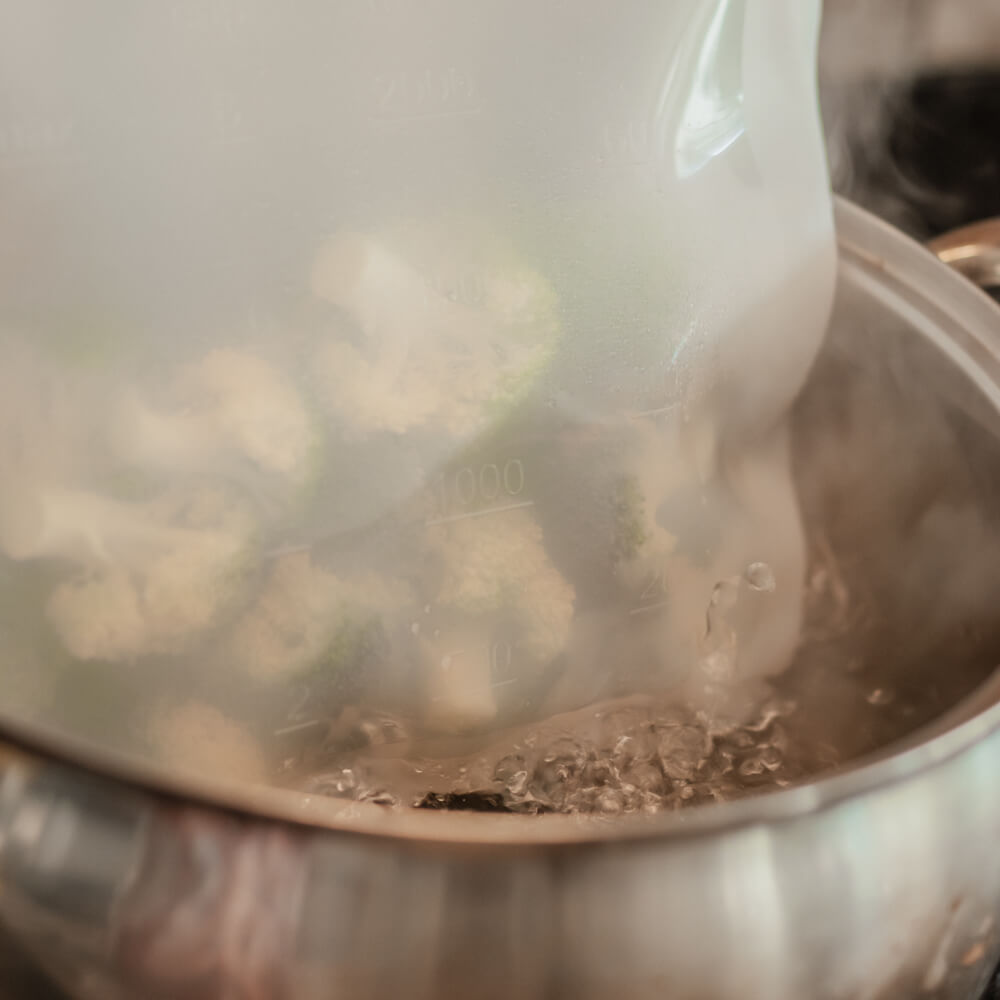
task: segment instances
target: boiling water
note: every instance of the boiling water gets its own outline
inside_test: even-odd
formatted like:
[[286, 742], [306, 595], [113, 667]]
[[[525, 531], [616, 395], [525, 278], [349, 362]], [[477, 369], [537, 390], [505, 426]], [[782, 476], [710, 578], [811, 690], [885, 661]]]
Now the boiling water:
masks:
[[[501, 1], [303, 3], [293, 19], [262, 0], [247, 0], [235, 19], [197, 3], [130, 11], [104, 1], [72, 32], [79, 6], [63, 0], [36, 17], [31, 3], [0, 38], [3, 98], [52, 118], [23, 131], [29, 169], [3, 171], [16, 203], [52, 211], [46, 226], [32, 210], [2, 227], [11, 267], [0, 269], [0, 626], [5, 712], [175, 767], [223, 779], [260, 780], [289, 744], [365, 725], [392, 716], [423, 754], [500, 739], [515, 728], [637, 694], [742, 726], [755, 702], [740, 685], [785, 669], [799, 635], [805, 551], [783, 420], [821, 344], [832, 298], [837, 253], [813, 73], [819, 0], [740, 0], [512, 5]], [[88, 65], [104, 72], [48, 78], [40, 93], [37, 67]]]
[[782, 720], [795, 712], [795, 703], [772, 698], [751, 721], [741, 726], [716, 725], [707, 717], [644, 702], [609, 706], [559, 719], [524, 733], [506, 747], [493, 746], [492, 752], [443, 762], [426, 758], [386, 760], [361, 755], [298, 784], [303, 791], [392, 805], [532, 813], [556, 812], [610, 815], [647, 813], [733, 798], [769, 787], [784, 787], [809, 772], [797, 755]]
[[751, 563], [742, 576], [719, 581], [706, 612], [706, 651], [697, 668], [700, 681], [709, 694], [698, 711], [652, 697], [621, 699], [492, 736], [485, 745], [420, 741], [404, 719], [383, 715], [354, 716], [301, 754], [285, 759], [277, 780], [301, 791], [387, 806], [536, 814], [552, 812], [601, 816], [649, 814], [736, 799], [795, 785], [876, 752], [928, 721], [941, 707], [940, 692], [896, 691], [874, 665], [845, 654], [843, 643], [853, 644], [867, 632], [873, 609], [862, 593], [852, 593], [830, 545], [821, 537], [814, 540], [812, 566], [806, 589], [806, 625], [795, 662], [783, 676], [766, 683], [739, 683], [732, 675], [732, 657], [739, 640], [729, 615], [742, 589], [771, 593], [779, 586], [767, 564]]

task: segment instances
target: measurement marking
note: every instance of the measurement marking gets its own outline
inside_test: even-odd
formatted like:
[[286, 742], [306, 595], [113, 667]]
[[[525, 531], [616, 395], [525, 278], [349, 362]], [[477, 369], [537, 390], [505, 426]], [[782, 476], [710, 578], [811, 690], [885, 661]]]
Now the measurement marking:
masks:
[[630, 415], [630, 419], [637, 419], [654, 416], [657, 416], [669, 413], [680, 408], [680, 404], [669, 404], [671, 405], [645, 411], [634, 413]]
[[512, 684], [518, 681], [520, 679], [516, 677], [496, 683], [490, 686], [494, 689]]
[[666, 607], [670, 603], [667, 599], [656, 603], [630, 610], [629, 614], [634, 616]]
[[481, 114], [482, 108], [477, 108], [462, 110], [394, 114], [390, 112], [371, 115], [371, 122], [403, 122], [436, 119], [458, 118], [471, 117]]
[[532, 507], [535, 505], [533, 500], [513, 504], [439, 518], [426, 521], [425, 526], [429, 527], [473, 518], [477, 518], [504, 512]]

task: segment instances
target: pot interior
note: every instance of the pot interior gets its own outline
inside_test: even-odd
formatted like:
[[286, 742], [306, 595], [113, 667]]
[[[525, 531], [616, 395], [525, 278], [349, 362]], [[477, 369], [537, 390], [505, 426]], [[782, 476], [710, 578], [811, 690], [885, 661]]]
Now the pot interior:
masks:
[[[757, 710], [724, 732], [646, 701], [605, 707], [535, 727], [492, 734], [488, 745], [465, 741], [440, 746], [432, 767], [408, 757], [383, 724], [367, 727], [349, 749], [262, 728], [254, 736], [272, 762], [275, 785], [375, 803], [510, 811], [647, 812], [705, 804], [797, 785], [883, 757], [958, 723], [993, 700], [981, 697], [1000, 657], [1000, 623], [992, 598], [1000, 585], [1000, 391], [992, 374], [993, 348], [980, 342], [976, 360], [962, 343], [964, 304], [981, 320], [987, 303], [939, 265], [932, 268], [952, 308], [937, 310], [935, 291], [893, 281], [885, 263], [843, 246], [837, 303], [824, 348], [790, 417], [793, 462], [811, 558], [804, 586], [805, 624], [793, 666], [748, 693]], [[0, 664], [5, 696], [0, 716], [54, 748], [70, 742], [142, 769], [163, 767], [146, 738], [152, 706], [139, 674], [115, 668], [60, 674], [51, 670], [52, 640], [33, 613], [45, 585], [10, 561], [0, 565], [5, 653]], [[197, 773], [180, 774], [179, 781], [236, 783], [226, 751], [201, 756]], [[909, 259], [929, 267], [921, 252], [894, 236], [904, 273]], [[632, 740], [621, 759], [610, 759], [622, 736]], [[865, 223], [855, 211], [847, 221], [864, 237]], [[1000, 313], [984, 315], [1000, 329]]]

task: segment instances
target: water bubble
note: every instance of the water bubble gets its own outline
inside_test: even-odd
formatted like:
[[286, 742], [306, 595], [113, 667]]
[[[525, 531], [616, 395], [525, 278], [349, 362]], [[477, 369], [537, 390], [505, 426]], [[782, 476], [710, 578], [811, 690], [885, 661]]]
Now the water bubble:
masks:
[[638, 761], [621, 774], [621, 780], [641, 793], [648, 793], [656, 795], [662, 795], [664, 791], [664, 780], [663, 775], [659, 767], [651, 761]]
[[719, 749], [714, 756], [713, 763], [713, 772], [715, 776], [721, 777], [730, 773], [734, 767], [735, 755], [728, 750], [723, 749]]
[[772, 698], [765, 702], [761, 707], [758, 718], [755, 722], [746, 725], [744, 729], [754, 733], [759, 733], [766, 730], [776, 719], [793, 714], [797, 706], [795, 702], [789, 699]]
[[662, 809], [663, 805], [662, 796], [656, 793], [642, 792], [638, 804], [638, 810], [647, 815], [654, 815]]
[[738, 773], [743, 776], [755, 776], [778, 770], [783, 765], [783, 755], [775, 746], [763, 745], [750, 754], [739, 764]]
[[621, 815], [625, 810], [625, 797], [623, 791], [608, 788], [602, 791], [598, 794], [594, 802], [594, 805], [597, 811], [605, 815]]
[[748, 565], [744, 573], [744, 579], [750, 588], [755, 591], [769, 593], [775, 592], [776, 582], [773, 570], [766, 562], [755, 561]]
[[519, 754], [511, 754], [500, 759], [497, 763], [494, 769], [494, 779], [502, 783], [506, 782], [515, 775], [526, 770], [526, 762], [524, 757]]
[[338, 772], [319, 775], [309, 780], [303, 787], [303, 791], [336, 797], [350, 796], [358, 786], [358, 780], [353, 770], [349, 768], [345, 768]]
[[582, 779], [585, 784], [592, 786], [612, 785], [618, 782], [619, 778], [618, 772], [610, 760], [597, 758], [587, 762], [582, 775]]
[[509, 793], [516, 797], [524, 797], [527, 793], [528, 773], [525, 769], [516, 773], [509, 778], [506, 784], [506, 788]]
[[748, 777], [762, 774], [765, 770], [765, 765], [758, 754], [749, 754], [739, 765], [738, 772], [741, 776]]
[[707, 755], [706, 734], [694, 726], [673, 727], [661, 735], [658, 748], [659, 761], [665, 775], [674, 780], [690, 780]]
[[554, 742], [542, 755], [534, 770], [533, 785], [545, 796], [549, 796], [554, 800], [564, 799], [569, 791], [578, 784], [578, 780], [586, 763], [588, 754], [583, 745], [567, 737]]
[[382, 789], [376, 790], [363, 790], [357, 797], [358, 802], [369, 802], [377, 805], [390, 806], [394, 806], [398, 804], [398, 798], [386, 790]]
[[622, 735], [615, 742], [612, 752], [612, 760], [619, 768], [626, 767], [638, 756], [638, 749], [637, 742], [631, 735]]
[[371, 745], [411, 737], [392, 716], [369, 714], [360, 725], [368, 741], [340, 762], [343, 766], [302, 781], [302, 791], [394, 806], [420, 802], [426, 794], [490, 793], [510, 811], [526, 814], [557, 812], [608, 817], [659, 812], [738, 798], [767, 787], [781, 787], [804, 774], [794, 763], [797, 745], [783, 721], [797, 710], [795, 703], [775, 697], [762, 703], [752, 720], [743, 723], [669, 704], [654, 709], [647, 703], [580, 713], [580, 729], [531, 728], [495, 756], [480, 752], [442, 763], [416, 756], [408, 763], [413, 792], [392, 785], [399, 775], [398, 755], [385, 755], [395, 763], [388, 778], [380, 774], [379, 754], [370, 757]]

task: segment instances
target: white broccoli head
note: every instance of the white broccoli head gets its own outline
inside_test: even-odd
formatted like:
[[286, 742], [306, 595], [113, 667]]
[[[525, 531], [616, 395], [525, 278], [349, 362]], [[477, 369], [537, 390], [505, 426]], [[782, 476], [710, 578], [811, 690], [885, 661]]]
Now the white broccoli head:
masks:
[[438, 580], [430, 602], [436, 625], [425, 644], [424, 658], [429, 680], [429, 722], [454, 728], [475, 724], [491, 717], [497, 709], [490, 674], [495, 657], [493, 640], [498, 631], [511, 637], [503, 646], [509, 650], [514, 682], [527, 683], [566, 648], [574, 613], [575, 590], [552, 564], [544, 546], [541, 529], [528, 510], [513, 510], [487, 517], [466, 519], [430, 528], [427, 539], [429, 576]]
[[474, 434], [522, 399], [539, 379], [555, 352], [560, 333], [557, 296], [549, 283], [501, 247], [495, 234], [457, 225], [454, 230], [426, 226], [379, 234], [341, 233], [330, 241], [317, 256], [312, 275], [313, 293], [343, 310], [348, 322], [333, 330], [317, 352], [317, 373], [325, 405], [349, 435], [378, 431], [400, 433], [423, 426], [458, 436]]
[[161, 706], [152, 716], [148, 729], [148, 739], [154, 753], [162, 762], [175, 769], [220, 780], [267, 783], [268, 771], [266, 760], [258, 744], [245, 729], [214, 707], [197, 700], [175, 707]]
[[[49, 619], [69, 652], [79, 659], [129, 662], [143, 656], [184, 652], [192, 642], [233, 612], [247, 595], [258, 555], [252, 520], [238, 504], [227, 506], [225, 498], [210, 492], [181, 500], [174, 498], [136, 508], [106, 500], [95, 508], [111, 521], [91, 522], [96, 556], [53, 590], [45, 610]], [[120, 521], [112, 519], [116, 512], [123, 515]]]
[[386, 619], [399, 617], [413, 602], [407, 585], [369, 572], [340, 577], [314, 564], [308, 552], [296, 552], [276, 558], [261, 593], [224, 639], [224, 659], [242, 672], [263, 681], [300, 677], [308, 671], [336, 671], [349, 668], [371, 635]]
[[273, 365], [254, 355], [230, 349], [216, 349], [177, 373], [156, 405], [134, 389], [124, 393], [114, 418], [113, 447], [121, 462], [168, 477], [219, 472], [240, 462], [295, 489], [304, 485], [316, 471], [321, 440], [318, 424], [291, 379]]

